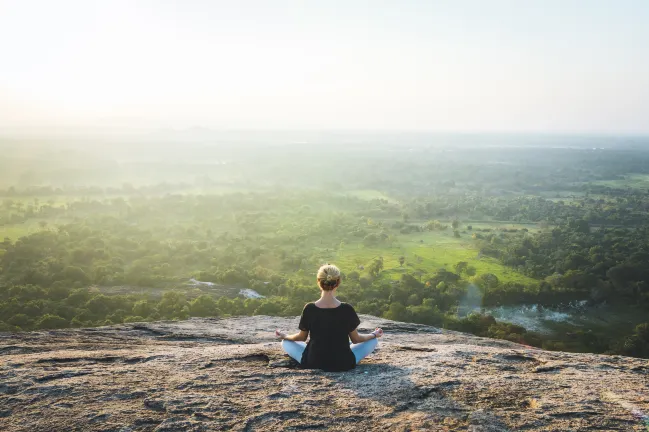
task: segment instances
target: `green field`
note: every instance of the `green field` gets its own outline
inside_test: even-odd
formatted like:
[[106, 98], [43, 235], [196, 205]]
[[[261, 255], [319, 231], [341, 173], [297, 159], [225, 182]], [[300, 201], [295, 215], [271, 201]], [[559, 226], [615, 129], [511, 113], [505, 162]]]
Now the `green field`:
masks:
[[[479, 257], [479, 252], [469, 234], [463, 234], [461, 238], [455, 238], [450, 230], [446, 232], [432, 232], [401, 235], [394, 239], [391, 245], [386, 245], [382, 247], [366, 247], [361, 244], [351, 244], [345, 246], [334, 255], [327, 258], [341, 267], [344, 271], [349, 272], [361, 265], [367, 268], [375, 258], [383, 257], [384, 263], [383, 276], [398, 280], [403, 273], [420, 271], [424, 274], [430, 274], [441, 268], [451, 271], [456, 263], [463, 261], [476, 268], [477, 275], [488, 273], [493, 273], [503, 282], [535, 283], [536, 281], [503, 265], [493, 258], [485, 257]], [[405, 263], [402, 268], [398, 262], [401, 256], [405, 256]]]
[[[440, 327], [552, 349], [649, 356], [646, 327], [637, 325], [645, 320], [649, 296], [646, 267], [649, 238], [649, 151], [586, 152], [551, 147], [479, 146], [480, 137], [463, 137], [456, 150], [424, 135], [352, 138], [353, 145], [336, 143], [337, 137], [321, 134], [309, 150], [302, 144], [256, 146], [267, 138], [253, 136], [248, 146], [228, 135], [208, 140], [182, 140], [182, 145], [124, 143], [92, 155], [90, 142], [71, 152], [70, 143], [47, 143], [26, 152], [18, 141], [0, 153], [0, 239], [9, 238], [0, 248], [0, 331], [99, 326], [128, 322], [232, 315], [296, 316], [319, 294], [313, 278], [322, 263], [337, 264], [345, 275], [341, 294], [362, 314]], [[481, 307], [483, 312], [519, 327], [461, 313]], [[255, 290], [265, 298], [245, 298], [238, 293], [244, 288]], [[535, 334], [535, 322], [549, 321], [546, 334]], [[274, 136], [268, 142], [294, 142], [294, 138]], [[412, 142], [412, 150], [403, 151], [406, 142]], [[192, 279], [213, 284], [190, 283]], [[610, 304], [621, 309], [599, 307]]]
[[592, 182], [592, 184], [600, 185], [615, 188], [621, 188], [644, 189], [649, 189], [649, 175], [645, 174], [628, 174], [623, 178], [612, 180], [605, 180]]
[[392, 203], [396, 203], [398, 201], [377, 190], [369, 189], [371, 190], [355, 190], [345, 193], [344, 195], [350, 196], [361, 199], [370, 201], [376, 199], [382, 199]]
[[0, 239], [8, 238], [14, 241], [21, 237], [29, 235], [42, 230], [37, 221], [31, 221], [21, 224], [12, 224], [4, 226], [0, 226]]
[[[70, 222], [73, 219], [60, 217], [46, 220], [42, 219], [31, 219], [26, 222], [18, 224], [14, 224], [0, 225], [0, 240], [8, 238], [14, 241], [21, 237], [30, 235], [43, 230], [53, 229], [58, 225]], [[40, 224], [41, 220], [47, 223], [43, 228]]]
[[[466, 221], [462, 221], [460, 228], [461, 230], [465, 229], [467, 225], [471, 225], [474, 231], [480, 229], [491, 229], [495, 230], [502, 229], [516, 229], [520, 230], [525, 228], [529, 231], [535, 231], [541, 228], [538, 223], [513, 223], [509, 221], [484, 221], [476, 222]], [[451, 221], [443, 221], [450, 225]], [[466, 232], [470, 234], [471, 230]]]

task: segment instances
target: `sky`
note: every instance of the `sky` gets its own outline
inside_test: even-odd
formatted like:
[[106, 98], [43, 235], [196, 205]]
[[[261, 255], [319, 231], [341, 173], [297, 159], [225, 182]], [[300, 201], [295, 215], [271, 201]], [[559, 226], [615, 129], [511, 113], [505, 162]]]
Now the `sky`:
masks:
[[587, 133], [645, 134], [649, 132], [649, 0], [332, 0], [320, 1], [294, 0], [105, 0], [0, 0], [0, 127], [73, 126], [144, 128], [177, 128], [338, 130]]

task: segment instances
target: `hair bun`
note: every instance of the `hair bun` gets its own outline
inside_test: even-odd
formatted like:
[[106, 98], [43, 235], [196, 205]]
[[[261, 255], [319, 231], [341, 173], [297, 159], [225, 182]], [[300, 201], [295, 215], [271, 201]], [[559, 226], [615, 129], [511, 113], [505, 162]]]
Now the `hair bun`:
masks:
[[317, 278], [319, 282], [321, 287], [326, 290], [331, 290], [335, 288], [340, 282], [341, 277], [341, 273], [339, 269], [333, 265], [327, 264], [320, 267], [317, 274]]

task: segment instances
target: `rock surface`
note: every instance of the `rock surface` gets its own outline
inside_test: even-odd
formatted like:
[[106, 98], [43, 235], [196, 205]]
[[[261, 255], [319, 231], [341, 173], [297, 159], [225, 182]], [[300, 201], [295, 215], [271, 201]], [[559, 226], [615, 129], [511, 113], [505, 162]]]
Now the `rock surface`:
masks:
[[361, 330], [380, 326], [387, 332], [376, 351], [351, 372], [335, 373], [299, 369], [281, 350], [272, 333], [277, 328], [292, 331], [297, 328], [297, 319], [258, 316], [226, 319], [193, 319], [188, 321], [133, 324], [106, 327], [0, 335], [0, 431], [210, 431], [214, 430], [359, 431], [460, 431], [648, 431], [649, 423], [649, 362], [625, 357], [543, 351], [515, 344], [422, 326], [362, 316]]

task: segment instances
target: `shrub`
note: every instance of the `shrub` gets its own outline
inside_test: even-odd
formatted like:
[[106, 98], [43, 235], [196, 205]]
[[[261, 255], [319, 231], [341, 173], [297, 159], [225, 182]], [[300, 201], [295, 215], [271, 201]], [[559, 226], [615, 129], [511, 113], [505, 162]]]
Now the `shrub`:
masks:
[[61, 317], [56, 315], [49, 314], [45, 314], [36, 322], [36, 327], [40, 329], [59, 329], [68, 327], [68, 321]]

